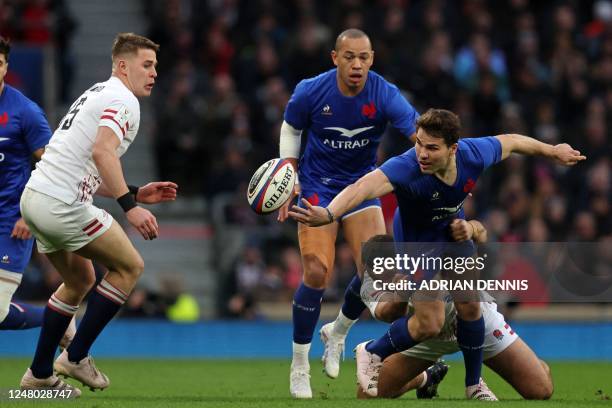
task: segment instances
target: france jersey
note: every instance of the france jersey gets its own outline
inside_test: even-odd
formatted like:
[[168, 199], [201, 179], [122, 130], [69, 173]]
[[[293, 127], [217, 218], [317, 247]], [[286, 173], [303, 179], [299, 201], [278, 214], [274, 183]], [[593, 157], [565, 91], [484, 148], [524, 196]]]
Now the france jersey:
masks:
[[463, 204], [481, 174], [485, 169], [501, 160], [502, 149], [499, 140], [493, 137], [459, 139], [456, 155], [457, 177], [454, 185], [448, 185], [433, 175], [421, 173], [414, 148], [385, 162], [380, 168], [393, 185], [398, 202], [399, 216], [397, 212], [394, 221], [394, 237], [396, 242], [452, 242], [449, 226], [454, 218], [464, 218]]
[[364, 89], [357, 95], [352, 97], [344, 96], [337, 87], [337, 69], [332, 69], [315, 77], [303, 80], [297, 85], [284, 113], [284, 120], [293, 127], [302, 131], [307, 136], [305, 148], [299, 162], [298, 172], [303, 194], [312, 204], [325, 206], [344, 188], [375, 168], [377, 149], [388, 122], [408, 137], [414, 133], [418, 113], [402, 95], [397, 87], [391, 84], [375, 72], [369, 71]]
[[20, 92], [5, 83], [4, 88], [0, 96], [0, 269], [16, 272], [22, 272], [30, 258], [33, 239], [25, 240], [9, 238], [15, 223], [20, 218], [19, 201], [22, 193], [31, 173], [31, 157], [33, 152], [47, 145], [51, 136], [51, 132], [44, 114], [39, 107]]

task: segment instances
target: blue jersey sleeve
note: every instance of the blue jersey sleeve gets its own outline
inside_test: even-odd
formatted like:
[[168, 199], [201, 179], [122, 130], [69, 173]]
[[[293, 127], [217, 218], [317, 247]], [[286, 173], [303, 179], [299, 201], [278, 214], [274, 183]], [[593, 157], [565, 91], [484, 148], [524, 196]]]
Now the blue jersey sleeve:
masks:
[[300, 130], [307, 128], [309, 124], [309, 106], [306, 81], [301, 81], [296, 87], [286, 107], [284, 115], [284, 120], [294, 128]]
[[52, 134], [45, 116], [41, 109], [34, 102], [29, 102], [24, 106], [23, 115], [22, 128], [26, 143], [30, 152], [31, 153], [47, 145], [50, 139]]
[[389, 92], [386, 108], [386, 112], [390, 122], [397, 129], [404, 135], [408, 137], [412, 135], [416, 130], [416, 122], [419, 116], [418, 112], [414, 108], [401, 93], [397, 87], [393, 86]]
[[411, 149], [403, 154], [392, 158], [383, 163], [379, 168], [385, 175], [393, 185], [395, 190], [399, 186], [406, 190], [409, 190], [409, 183], [413, 178], [415, 169], [419, 170], [415, 158], [414, 149]]
[[480, 162], [483, 170], [494, 164], [499, 162], [501, 160], [502, 150], [500, 141], [496, 137], [492, 136], [490, 137], [470, 138], [462, 139], [470, 150], [475, 160]]

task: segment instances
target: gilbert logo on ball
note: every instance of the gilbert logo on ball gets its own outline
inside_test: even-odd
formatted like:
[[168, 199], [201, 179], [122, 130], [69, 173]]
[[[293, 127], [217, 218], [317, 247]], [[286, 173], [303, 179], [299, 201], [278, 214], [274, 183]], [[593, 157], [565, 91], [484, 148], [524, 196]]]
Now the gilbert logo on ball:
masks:
[[279, 208], [291, 197], [296, 177], [296, 172], [291, 163], [285, 159], [277, 158], [268, 161], [258, 168], [251, 179], [248, 188], [247, 195], [247, 199], [250, 206], [256, 213], [261, 214], [271, 213]]

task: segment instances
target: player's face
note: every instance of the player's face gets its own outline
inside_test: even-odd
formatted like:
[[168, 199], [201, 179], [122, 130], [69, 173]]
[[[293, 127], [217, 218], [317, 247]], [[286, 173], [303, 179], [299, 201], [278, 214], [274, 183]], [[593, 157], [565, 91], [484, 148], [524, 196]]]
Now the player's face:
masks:
[[447, 146], [443, 138], [434, 137], [428, 134], [421, 128], [419, 128], [416, 135], [416, 141], [415, 148], [417, 158], [421, 172], [425, 174], [433, 174], [445, 169], [450, 165], [452, 156], [455, 154], [457, 148], [457, 144], [453, 144], [451, 147]]
[[126, 74], [128, 82], [134, 95], [138, 97], [148, 96], [150, 95], [157, 76], [156, 67], [157, 63], [156, 52], [150, 49], [139, 49], [136, 55], [126, 58], [125, 63]]
[[8, 69], [8, 63], [4, 54], [0, 54], [0, 85], [2, 85]]
[[373, 63], [374, 55], [369, 39], [366, 37], [358, 38], [345, 38], [341, 41], [339, 49], [332, 51], [332, 57], [334, 64], [338, 69], [338, 82], [340, 89], [344, 94], [351, 95], [355, 95], [363, 89], [367, 78], [368, 72]]

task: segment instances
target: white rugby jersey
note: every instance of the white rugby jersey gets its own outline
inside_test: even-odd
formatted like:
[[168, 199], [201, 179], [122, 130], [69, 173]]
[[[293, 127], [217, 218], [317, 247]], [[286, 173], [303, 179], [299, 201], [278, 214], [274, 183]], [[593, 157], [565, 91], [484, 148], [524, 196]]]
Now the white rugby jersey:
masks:
[[80, 202], [91, 202], [96, 191], [102, 182], [99, 172], [92, 158], [92, 150], [99, 126], [105, 126], [112, 129], [121, 142], [117, 149], [118, 158], [123, 155], [136, 136], [139, 127], [140, 113], [139, 102], [133, 93], [116, 77], [112, 76], [109, 80], [96, 84], [85, 92], [74, 102], [54, 133], [41, 159], [37, 164], [26, 186], [69, 204]]

